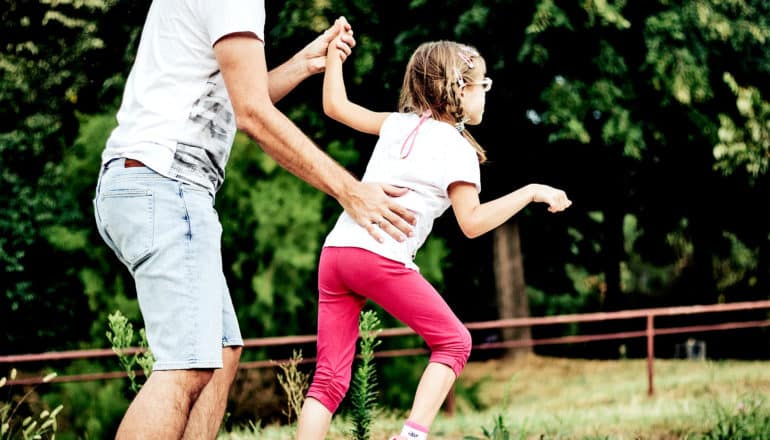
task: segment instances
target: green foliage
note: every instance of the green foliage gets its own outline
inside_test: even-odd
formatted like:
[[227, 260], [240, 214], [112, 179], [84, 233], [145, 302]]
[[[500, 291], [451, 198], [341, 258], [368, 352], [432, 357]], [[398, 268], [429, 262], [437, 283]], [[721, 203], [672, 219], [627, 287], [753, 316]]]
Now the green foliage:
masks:
[[730, 405], [716, 404], [708, 419], [713, 419], [713, 427], [707, 432], [701, 435], [695, 435], [694, 438], [705, 440], [749, 440], [770, 438], [770, 409], [767, 404], [767, 397], [758, 394], [743, 398], [736, 404]]
[[730, 174], [741, 167], [745, 168], [750, 178], [754, 182], [758, 176], [767, 174], [770, 157], [770, 104], [762, 98], [761, 92], [756, 87], [741, 87], [730, 73], [724, 73], [724, 80], [736, 97], [736, 107], [740, 116], [744, 120], [742, 125], [736, 124], [732, 118], [726, 113], [721, 113], [719, 117], [720, 125], [718, 132], [719, 142], [714, 146], [713, 153], [716, 160], [714, 167], [726, 174]]
[[312, 329], [312, 320], [307, 319], [313, 311], [307, 307], [314, 302], [316, 289], [313, 283], [317, 260], [327, 227], [322, 217], [325, 198], [324, 194], [316, 190], [279, 167], [271, 158], [243, 135], [239, 135], [231, 155], [226, 182], [217, 197], [217, 206], [223, 229], [223, 250], [226, 274], [230, 277], [229, 287], [244, 333], [264, 335], [290, 334]]
[[376, 401], [377, 395], [377, 380], [374, 362], [374, 349], [382, 342], [377, 338], [381, 330], [380, 320], [373, 310], [362, 311], [359, 324], [360, 338], [360, 362], [353, 375], [351, 387], [351, 417], [353, 424], [351, 434], [355, 440], [368, 440], [370, 436], [370, 431], [372, 420], [377, 409]]
[[[640, 159], [645, 146], [641, 123], [633, 118], [628, 108], [635, 95], [632, 84], [628, 80], [628, 67], [622, 53], [615, 48], [616, 43], [608, 39], [601, 39], [592, 62], [599, 72], [587, 80], [557, 75], [552, 83], [542, 92], [541, 99], [547, 103], [549, 109], [538, 117], [553, 130], [549, 135], [549, 142], [571, 140], [586, 144], [590, 143], [594, 137], [599, 137], [607, 145], [621, 145], [624, 156]], [[530, 24], [528, 35], [519, 54], [519, 59], [529, 59], [538, 64], [546, 63], [548, 56], [546, 48], [537, 42], [545, 31], [559, 23], [565, 24], [570, 22], [565, 13], [550, 1], [542, 1]], [[629, 22], [621, 13], [622, 1], [615, 6], [604, 1], [585, 2], [584, 7], [588, 18], [584, 26], [588, 29], [610, 25], [624, 31], [631, 26]], [[598, 120], [602, 121], [600, 134], [592, 134], [588, 127]], [[567, 29], [574, 32], [579, 30], [570, 24]]]
[[[504, 422], [502, 415], [498, 415], [494, 420], [492, 429], [488, 429], [485, 427], [481, 427], [485, 437], [483, 438], [490, 440], [511, 440], [511, 433]], [[471, 436], [466, 436], [463, 440], [481, 440], [480, 438]]]
[[136, 381], [136, 376], [135, 367], [140, 367], [143, 371], [146, 380], [150, 376], [155, 359], [148, 346], [144, 327], [140, 330], [138, 344], [140, 351], [132, 354], [127, 350], [135, 347], [133, 326], [123, 314], [118, 309], [114, 313], [109, 315], [109, 327], [111, 331], [106, 332], [106, 336], [118, 358], [121, 365], [128, 376], [130, 383], [130, 388], [137, 394], [142, 385]]
[[637, 250], [637, 241], [644, 239], [644, 231], [640, 229], [637, 217], [632, 214], [625, 214], [623, 226], [624, 238], [624, 249], [628, 259], [621, 262], [621, 291], [629, 293], [636, 293], [654, 295], [662, 290], [681, 274], [682, 269], [687, 265], [692, 258], [692, 246], [687, 241], [683, 228], [686, 227], [686, 223], [680, 224], [680, 228], [671, 232], [667, 244], [679, 257], [676, 261], [665, 265], [659, 265], [644, 260], [642, 256]]
[[291, 425], [293, 417], [298, 419], [300, 413], [304, 402], [305, 393], [308, 387], [309, 379], [308, 374], [303, 372], [298, 369], [298, 365], [302, 362], [302, 351], [293, 350], [292, 357], [288, 362], [278, 364], [283, 374], [277, 374], [279, 383], [287, 395], [287, 409], [283, 412], [287, 417], [287, 422]]
[[[51, 411], [43, 410], [38, 414], [22, 415], [19, 410], [36, 388], [32, 386], [21, 398], [14, 400], [10, 390], [6, 401], [0, 402], [0, 440], [6, 440], [21, 439], [26, 440], [55, 438], [57, 427], [57, 417], [63, 408], [61, 404]], [[47, 375], [42, 379], [44, 383], [50, 382], [57, 374], [52, 373]], [[6, 387], [8, 378], [3, 376], [0, 380], [0, 389]], [[17, 374], [16, 370], [12, 369], [9, 375], [10, 380], [14, 380]]]
[[450, 269], [448, 262], [449, 260], [450, 251], [446, 243], [442, 238], [435, 236], [430, 236], [419, 250], [415, 258], [415, 263], [420, 269], [420, 274], [433, 285], [439, 291], [443, 290], [444, 282], [444, 271]]
[[[109, 380], [105, 381], [73, 382], [60, 384], [57, 391], [45, 394], [43, 398], [46, 403], [52, 406], [56, 400], [61, 402], [65, 407], [59, 415], [59, 429], [57, 433], [57, 439], [64, 440], [74, 440], [84, 438], [98, 439], [113, 436], [123, 416], [129, 405], [129, 401], [133, 396], [133, 391], [128, 390], [123, 380]], [[66, 372], [72, 374], [95, 373], [104, 371], [104, 365], [96, 364], [91, 361], [77, 361], [68, 367]]]
[[[106, 42], [102, 33], [103, 17], [118, 3], [114, 1], [9, 2], [0, 13], [5, 27], [4, 43], [0, 49], [0, 99], [5, 104], [0, 111], [0, 182], [4, 188], [0, 201], [4, 214], [0, 219], [0, 262], [4, 268], [2, 296], [13, 313], [3, 346], [12, 351], [28, 351], [72, 347], [89, 335], [89, 326], [94, 320], [81, 318], [89, 309], [86, 296], [61, 293], [82, 291], [78, 273], [92, 270], [88, 255], [100, 256], [102, 244], [92, 252], [99, 239], [93, 228], [90, 201], [95, 183], [101, 145], [91, 145], [99, 151], [85, 163], [69, 162], [74, 157], [86, 158], [72, 146], [78, 131], [77, 109], [91, 106], [102, 84], [99, 55], [105, 51]], [[33, 313], [39, 318], [32, 329], [16, 318]], [[107, 321], [103, 315], [98, 335]], [[121, 65], [111, 64], [110, 69], [118, 69]]]
[[750, 286], [757, 282], [756, 277], [754, 274], [758, 266], [758, 260], [759, 252], [757, 248], [751, 249], [734, 234], [726, 231], [723, 234], [724, 239], [728, 242], [729, 254], [722, 258], [715, 256], [713, 260], [714, 276], [717, 290], [722, 294], [731, 288], [745, 282]]
[[[418, 357], [397, 357], [382, 359], [378, 364], [378, 377], [382, 384], [398, 384], [398, 386], [384, 386], [378, 392], [378, 400], [384, 408], [409, 408], [412, 404], [414, 397], [414, 393], [427, 363], [427, 355]], [[418, 336], [411, 338], [399, 338], [399, 347], [408, 348], [421, 348], [425, 346], [424, 341]], [[384, 314], [383, 321], [389, 316]], [[391, 327], [386, 324], [386, 328]], [[393, 318], [392, 322], [396, 325]]]

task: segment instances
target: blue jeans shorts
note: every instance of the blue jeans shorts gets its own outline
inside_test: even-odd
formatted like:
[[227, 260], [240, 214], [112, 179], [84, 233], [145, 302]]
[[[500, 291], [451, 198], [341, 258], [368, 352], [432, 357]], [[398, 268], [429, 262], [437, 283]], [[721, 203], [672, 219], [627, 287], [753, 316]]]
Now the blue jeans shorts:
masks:
[[153, 370], [209, 369], [222, 367], [222, 347], [244, 345], [222, 268], [221, 247], [222, 228], [214, 207], [214, 198], [206, 189], [167, 178], [146, 167], [124, 168], [124, 159], [114, 159], [102, 168], [97, 186], [94, 207], [97, 227], [103, 239], [132, 274], [150, 348], [156, 360]]

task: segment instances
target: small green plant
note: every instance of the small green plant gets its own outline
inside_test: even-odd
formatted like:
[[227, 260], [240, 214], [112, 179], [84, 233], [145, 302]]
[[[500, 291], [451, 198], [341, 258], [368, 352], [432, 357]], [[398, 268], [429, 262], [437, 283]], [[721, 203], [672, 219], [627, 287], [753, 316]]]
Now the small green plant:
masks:
[[[27, 416], [20, 420], [19, 409], [36, 387], [33, 387], [17, 402], [12, 401], [12, 397], [9, 390], [7, 401], [1, 404], [0, 409], [0, 440], [23, 439], [55, 439], [55, 434], [57, 427], [56, 417], [63, 408], [63, 405], [59, 405], [53, 411], [44, 410], [36, 417], [32, 415]], [[48, 383], [56, 377], [56, 373], [51, 373], [42, 378], [43, 383]], [[5, 387], [8, 381], [7, 376], [0, 378], [0, 388]], [[12, 369], [9, 375], [10, 380], [15, 380], [17, 373], [16, 369]]]
[[355, 440], [369, 440], [371, 422], [376, 411], [377, 383], [376, 372], [374, 362], [374, 349], [382, 342], [377, 338], [381, 330], [381, 322], [375, 311], [369, 310], [361, 313], [359, 327], [361, 337], [360, 344], [361, 351], [360, 356], [361, 362], [353, 375], [351, 390], [351, 399], [352, 409], [351, 416], [353, 423], [351, 434]]
[[128, 320], [118, 309], [113, 313], [108, 316], [110, 331], [106, 332], [107, 338], [111, 344], [113, 350], [117, 355], [121, 365], [126, 372], [131, 383], [130, 387], [137, 394], [143, 384], [137, 382], [136, 377], [135, 366], [141, 367], [147, 379], [151, 373], [152, 367], [154, 363], [154, 357], [148, 346], [145, 330], [141, 329], [139, 333], [139, 338], [138, 345], [141, 351], [129, 355], [128, 349], [133, 347], [134, 339], [133, 325]]
[[[483, 438], [490, 440], [511, 440], [511, 433], [505, 425], [502, 415], [498, 415], [494, 422], [493, 426], [490, 430], [485, 427], [481, 427], [485, 437]], [[466, 436], [463, 440], [483, 440], [479, 438], [472, 436]]]
[[503, 420], [502, 415], [498, 415], [496, 419], [493, 427], [491, 431], [486, 429], [487, 428], [482, 428], [484, 434], [488, 439], [493, 440], [509, 440], [511, 435]]
[[287, 407], [284, 413], [287, 417], [289, 425], [292, 423], [292, 417], [298, 418], [304, 402], [304, 396], [308, 386], [309, 380], [308, 374], [302, 372], [297, 367], [302, 361], [302, 351], [293, 350], [292, 357], [288, 362], [278, 364], [284, 374], [279, 373], [277, 376], [280, 384], [287, 395], [288, 400]]
[[766, 404], [766, 398], [759, 395], [752, 395], [741, 399], [736, 405], [717, 405], [714, 411], [716, 422], [710, 431], [696, 438], [707, 440], [728, 440], [770, 439], [770, 409]]

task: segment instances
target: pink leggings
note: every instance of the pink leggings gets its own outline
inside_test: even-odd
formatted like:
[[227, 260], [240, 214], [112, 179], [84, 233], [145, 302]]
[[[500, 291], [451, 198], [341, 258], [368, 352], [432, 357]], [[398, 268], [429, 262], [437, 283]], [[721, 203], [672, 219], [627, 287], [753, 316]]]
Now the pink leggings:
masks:
[[424, 339], [431, 351], [430, 361], [448, 365], [458, 377], [467, 361], [471, 348], [471, 336], [440, 295], [418, 272], [397, 262], [360, 248], [344, 247], [325, 247], [322, 252], [319, 265], [319, 298], [317, 362], [314, 378], [307, 395], [321, 402], [330, 412], [334, 413], [348, 390], [359, 331], [359, 315], [367, 299], [372, 300], [415, 331]]

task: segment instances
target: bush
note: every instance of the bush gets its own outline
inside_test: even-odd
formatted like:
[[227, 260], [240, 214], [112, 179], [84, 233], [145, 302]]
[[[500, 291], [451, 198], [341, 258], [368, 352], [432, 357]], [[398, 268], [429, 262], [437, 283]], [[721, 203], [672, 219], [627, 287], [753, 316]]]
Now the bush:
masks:
[[754, 395], [743, 398], [736, 405], [716, 405], [713, 411], [716, 421], [711, 430], [696, 438], [706, 440], [743, 440], [770, 439], [770, 409], [767, 405], [766, 397], [758, 395]]

